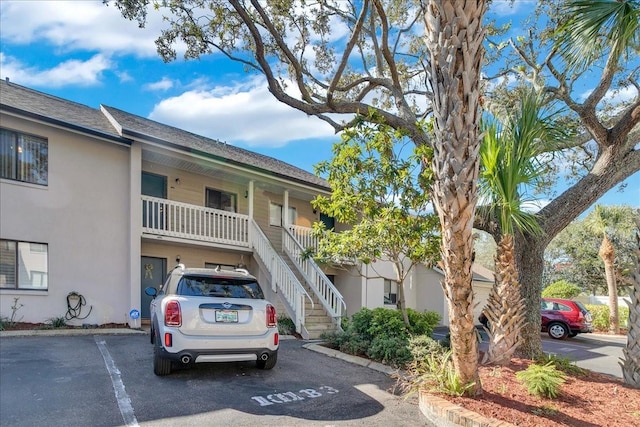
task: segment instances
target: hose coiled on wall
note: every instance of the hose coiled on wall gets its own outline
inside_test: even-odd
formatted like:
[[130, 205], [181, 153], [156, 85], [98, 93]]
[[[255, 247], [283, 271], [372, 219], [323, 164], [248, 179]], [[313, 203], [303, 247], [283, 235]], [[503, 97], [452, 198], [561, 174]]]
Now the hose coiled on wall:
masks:
[[[86, 306], [86, 301], [83, 295], [76, 292], [71, 292], [66, 296], [67, 304], [67, 312], [65, 316], [66, 320], [78, 319], [82, 320], [87, 318], [90, 314], [92, 310], [92, 306], [89, 307], [89, 311], [83, 318], [81, 315], [82, 307]], [[75, 299], [75, 303], [71, 304]]]

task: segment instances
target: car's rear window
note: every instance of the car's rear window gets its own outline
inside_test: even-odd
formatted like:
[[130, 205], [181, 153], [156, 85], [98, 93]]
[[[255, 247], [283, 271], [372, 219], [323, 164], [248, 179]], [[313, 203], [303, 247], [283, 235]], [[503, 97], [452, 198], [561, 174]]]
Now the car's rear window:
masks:
[[258, 283], [254, 280], [218, 277], [196, 276], [184, 276], [178, 284], [177, 291], [177, 295], [190, 296], [202, 296], [232, 298], [264, 299], [264, 295]]
[[583, 314], [589, 312], [589, 311], [582, 303], [578, 301], [574, 301], [574, 302], [578, 307]]

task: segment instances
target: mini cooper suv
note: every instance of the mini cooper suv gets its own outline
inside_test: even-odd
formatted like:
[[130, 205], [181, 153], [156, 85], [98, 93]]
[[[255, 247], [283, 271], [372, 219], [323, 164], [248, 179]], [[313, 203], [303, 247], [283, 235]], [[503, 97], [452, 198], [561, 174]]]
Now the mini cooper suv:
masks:
[[172, 362], [187, 365], [196, 363], [254, 361], [258, 369], [271, 369], [276, 365], [279, 341], [275, 306], [265, 299], [263, 292], [256, 279], [245, 270], [238, 269], [231, 271], [218, 269], [188, 268], [180, 263], [169, 275], [161, 289], [150, 287], [145, 289], [145, 293], [153, 298], [150, 305], [151, 321], [150, 338], [154, 348], [153, 368], [155, 374], [161, 376], [171, 374]]

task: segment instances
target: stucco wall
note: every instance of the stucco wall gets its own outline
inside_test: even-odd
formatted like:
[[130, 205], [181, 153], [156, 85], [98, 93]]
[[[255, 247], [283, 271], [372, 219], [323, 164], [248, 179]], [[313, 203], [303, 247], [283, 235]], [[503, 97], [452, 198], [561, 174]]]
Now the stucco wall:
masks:
[[70, 324], [101, 324], [111, 322], [124, 323], [130, 306], [129, 299], [129, 148], [110, 142], [102, 141], [55, 128], [2, 115], [2, 127], [48, 138], [48, 186], [31, 185], [8, 180], [0, 180], [0, 238], [48, 244], [48, 291], [12, 290], [0, 289], [0, 316], [11, 316], [10, 307], [17, 296], [22, 306], [16, 315], [25, 322], [43, 322], [48, 319], [65, 316], [67, 309], [66, 297], [71, 291], [79, 292], [86, 300], [86, 305], [79, 314], [84, 317], [92, 306], [89, 318], [71, 320]]

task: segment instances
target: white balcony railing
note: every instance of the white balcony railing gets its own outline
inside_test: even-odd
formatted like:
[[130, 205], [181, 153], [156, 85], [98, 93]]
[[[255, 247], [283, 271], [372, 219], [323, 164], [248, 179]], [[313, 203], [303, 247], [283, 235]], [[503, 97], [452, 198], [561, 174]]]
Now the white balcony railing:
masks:
[[142, 229], [143, 233], [195, 240], [246, 247], [250, 247], [249, 238], [249, 217], [245, 215], [158, 198], [147, 196], [142, 196]]
[[290, 232], [294, 237], [299, 244], [305, 249], [312, 248], [317, 250], [318, 238], [313, 234], [313, 230], [312, 228], [294, 225], [289, 225], [288, 227]]
[[250, 220], [254, 252], [265, 266], [271, 275], [272, 287], [274, 291], [278, 290], [284, 298], [286, 302], [290, 307], [293, 313], [295, 326], [298, 333], [302, 333], [302, 329], [305, 319], [305, 298], [309, 300], [313, 309], [313, 301], [293, 272], [285, 262], [275, 250], [266, 236], [254, 220]]
[[283, 228], [283, 244], [284, 250], [293, 261], [296, 266], [303, 275], [322, 304], [337, 325], [339, 326], [343, 311], [346, 305], [341, 294], [316, 263], [311, 257], [304, 256], [303, 252], [310, 247], [315, 248], [315, 245], [311, 246], [303, 246], [299, 241], [303, 241], [309, 244], [312, 240], [311, 229], [298, 226], [291, 225], [287, 228]]

